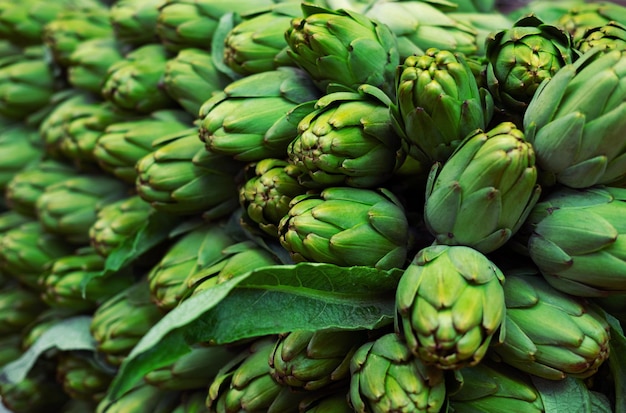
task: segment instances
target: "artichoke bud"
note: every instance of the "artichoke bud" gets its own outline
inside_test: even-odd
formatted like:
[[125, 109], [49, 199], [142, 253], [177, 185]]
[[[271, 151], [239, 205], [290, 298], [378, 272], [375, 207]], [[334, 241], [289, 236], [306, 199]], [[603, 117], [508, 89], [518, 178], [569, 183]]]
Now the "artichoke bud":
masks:
[[[559, 183], [575, 188], [585, 188], [600, 184], [619, 186], [626, 182], [626, 165], [623, 157], [626, 122], [626, 94], [621, 85], [626, 74], [626, 68], [623, 64], [626, 51], [617, 49], [609, 51], [602, 47], [597, 47], [582, 55], [576, 62], [561, 69], [539, 89], [524, 114], [523, 125], [528, 141], [533, 144], [537, 157], [537, 163], [545, 180], [550, 184]], [[584, 88], [582, 84], [595, 86]]]
[[247, 228], [251, 227], [261, 229], [263, 233], [275, 238], [279, 238], [278, 227], [280, 220], [289, 212], [289, 204], [294, 197], [305, 193], [307, 189], [298, 182], [298, 176], [303, 173], [298, 167], [281, 159], [267, 158], [252, 164], [247, 168], [254, 171], [239, 190], [239, 198], [240, 204], [244, 210], [244, 216], [242, 216], [242, 224]]
[[280, 243], [288, 251], [295, 262], [309, 261], [335, 264], [341, 266], [369, 266], [384, 270], [404, 267], [406, 258], [409, 240], [408, 223], [404, 208], [396, 197], [390, 191], [345, 187], [333, 187], [324, 189], [321, 193], [300, 195], [292, 199], [289, 212], [279, 223]]
[[490, 363], [486, 359], [478, 365], [461, 369], [458, 374], [462, 377], [460, 391], [450, 392], [449, 397], [450, 406], [455, 413], [467, 413], [479, 411], [487, 411], [491, 413], [507, 413], [512, 411], [530, 413], [545, 413], [545, 408], [540, 394], [532, 382], [530, 376], [503, 363]]
[[550, 380], [560, 380], [568, 376], [578, 378], [586, 378], [596, 373], [602, 364], [609, 356], [609, 326], [604, 316], [597, 312], [584, 300], [561, 292], [552, 287], [541, 277], [536, 274], [516, 274], [512, 271], [506, 274], [507, 278], [504, 287], [506, 314], [504, 325], [506, 333], [502, 342], [492, 348], [495, 358], [525, 372]]
[[180, 391], [167, 391], [144, 382], [141, 382], [112, 403], [106, 397], [100, 402], [96, 408], [95, 413], [123, 413], [127, 412], [140, 413], [169, 413], [173, 412], [180, 400]]
[[271, 374], [277, 382], [297, 390], [302, 389], [309, 391], [320, 389], [343, 380], [350, 376], [349, 364], [352, 357], [358, 347], [365, 343], [368, 335], [363, 331], [345, 331], [319, 330], [317, 331], [295, 331], [282, 335], [277, 341], [269, 359], [270, 370]]
[[403, 162], [405, 153], [401, 149], [400, 137], [395, 133], [389, 112], [390, 99], [379, 89], [361, 85], [358, 93], [338, 92], [328, 94], [318, 100], [316, 104], [317, 109], [303, 118], [298, 125], [298, 135], [291, 142], [287, 150], [290, 162], [304, 172], [299, 178], [301, 184], [306, 187], [321, 188], [336, 186], [349, 186], [363, 188], [373, 188], [384, 184]]
[[413, 355], [410, 350], [397, 334], [388, 333], [375, 340], [361, 345], [351, 359], [350, 368], [351, 375], [348, 399], [355, 412], [361, 413], [383, 411], [409, 411], [433, 413], [439, 412], [445, 403], [446, 391], [443, 370], [425, 364], [418, 358]]
[[493, 113], [493, 104], [491, 95], [479, 87], [475, 76], [467, 60], [460, 54], [429, 47], [423, 54], [408, 56], [398, 68], [396, 74], [396, 102], [391, 108], [391, 114], [394, 120], [394, 125], [403, 139], [403, 143], [409, 155], [426, 164], [434, 162], [445, 162], [460, 143], [466, 136], [477, 129], [485, 129], [491, 120]]
[[42, 145], [39, 132], [36, 128], [23, 124], [17, 123], [3, 128], [0, 132], [0, 151], [11, 156], [6, 156], [0, 159], [0, 190], [4, 195], [7, 186], [12, 179], [18, 172], [40, 162], [44, 154], [44, 145]]
[[478, 364], [484, 357], [494, 336], [499, 331], [501, 336], [504, 332], [500, 328], [504, 319], [505, 309], [503, 288], [504, 276], [499, 268], [480, 252], [470, 247], [460, 246], [434, 245], [420, 250], [402, 275], [396, 293], [396, 329], [406, 340], [408, 348], [425, 363], [435, 365], [441, 369], [457, 369]]
[[109, 10], [111, 24], [116, 39], [122, 43], [138, 46], [159, 41], [156, 32], [156, 27], [159, 11], [159, 6], [164, 3], [164, 0], [117, 0], [111, 6]]
[[87, 400], [98, 402], [103, 399], [106, 392], [113, 378], [113, 374], [90, 357], [78, 352], [64, 352], [59, 354], [56, 373], [56, 380], [63, 385], [64, 392], [74, 399]]
[[537, 184], [537, 169], [535, 165], [535, 156], [532, 145], [525, 140], [523, 132], [510, 122], [504, 122], [485, 132], [478, 130], [467, 136], [440, 169], [438, 163], [432, 167], [428, 180], [424, 216], [426, 226], [441, 244], [470, 246], [484, 253], [493, 251], [505, 244], [518, 230], [537, 201], [540, 194], [540, 188]]
[[109, 67], [116, 63], [124, 58], [121, 45], [116, 40], [113, 36], [108, 37], [101, 37], [90, 39], [79, 44], [76, 47], [69, 57], [67, 72], [67, 79], [71, 86], [99, 95], [101, 95], [102, 87], [108, 71]]
[[590, 28], [586, 30], [580, 40], [576, 41], [576, 48], [580, 53], [584, 53], [595, 47], [602, 47], [609, 51], [615, 49], [622, 50], [626, 50], [626, 25], [620, 24], [614, 21], [612, 21], [604, 25]]
[[528, 253], [546, 280], [556, 289], [575, 296], [597, 297], [626, 292], [624, 281], [626, 266], [622, 237], [626, 236], [626, 227], [620, 217], [626, 208], [626, 188], [594, 187], [580, 190], [562, 188], [551, 193], [534, 207], [525, 224], [524, 232], [529, 234], [528, 243]]
[[37, 318], [37, 317], [46, 307], [39, 297], [38, 293], [31, 289], [14, 284], [5, 286], [0, 291], [0, 336], [21, 332], [27, 326]]
[[[249, 162], [272, 157], [284, 157], [289, 142], [297, 135], [296, 126], [291, 126], [291, 133], [272, 134], [274, 126], [289, 113], [296, 116], [301, 114], [290, 112], [301, 104], [315, 100], [320, 96], [306, 73], [295, 67], [281, 67], [275, 70], [250, 75], [234, 81], [224, 88], [223, 92], [216, 94], [202, 104], [199, 114], [199, 137], [205, 144], [208, 151], [231, 156], [240, 161]], [[290, 120], [290, 124], [297, 123], [300, 119]]]
[[621, 25], [626, 25], [626, 6], [615, 2], [601, 1], [589, 3], [577, 3], [569, 7], [556, 19], [555, 24], [565, 29], [572, 37], [574, 42], [578, 42], [585, 34], [588, 29], [605, 25], [611, 22], [615, 22]]
[[112, 103], [120, 109], [145, 114], [162, 109], [175, 107], [175, 101], [168, 95], [163, 86], [163, 78], [167, 61], [169, 57], [164, 47], [160, 44], [155, 43], [142, 46], [126, 54], [123, 59], [112, 64], [109, 68], [102, 87], [102, 94], [104, 98]]
[[557, 26], [547, 24], [534, 15], [529, 15], [516, 21], [511, 28], [498, 31], [489, 36], [486, 41], [487, 73], [488, 86], [496, 101], [497, 105], [506, 110], [513, 112], [523, 113], [534, 95], [540, 83], [554, 76], [564, 65], [572, 63], [575, 57], [571, 39], [567, 32]]
[[400, 60], [396, 37], [386, 25], [356, 12], [344, 9], [334, 10], [308, 4], [302, 4], [302, 17], [294, 18], [285, 35], [289, 48], [287, 52], [295, 62], [309, 74], [320, 90], [325, 91], [329, 85], [338, 84], [355, 90], [363, 83], [382, 89], [390, 98], [394, 96], [393, 83], [395, 69]]

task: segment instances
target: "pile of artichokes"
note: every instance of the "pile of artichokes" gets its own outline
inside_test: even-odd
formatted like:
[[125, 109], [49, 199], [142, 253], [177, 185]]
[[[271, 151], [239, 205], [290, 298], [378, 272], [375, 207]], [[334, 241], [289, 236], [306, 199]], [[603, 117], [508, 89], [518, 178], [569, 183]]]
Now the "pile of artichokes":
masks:
[[117, 413], [258, 413], [458, 413], [559, 412], [626, 413], [626, 18], [626, 7], [609, 1], [533, 0], [526, 4], [488, 0], [23, 0], [0, 1], [0, 412]]

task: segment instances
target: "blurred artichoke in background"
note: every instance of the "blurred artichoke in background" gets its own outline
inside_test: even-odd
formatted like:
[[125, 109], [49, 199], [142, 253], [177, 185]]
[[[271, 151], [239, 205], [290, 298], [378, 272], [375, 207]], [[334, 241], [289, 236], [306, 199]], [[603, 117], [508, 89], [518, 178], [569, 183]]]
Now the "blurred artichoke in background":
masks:
[[626, 50], [626, 26], [613, 21], [612, 21], [602, 26], [593, 27], [586, 30], [575, 46], [580, 53], [584, 53], [595, 47], [603, 47], [608, 50], [616, 49], [621, 50]]
[[38, 293], [29, 288], [23, 287], [13, 283], [0, 288], [0, 336], [22, 332], [23, 329], [36, 319], [40, 312], [41, 312], [47, 307], [40, 299]]
[[125, 413], [129, 412], [138, 413], [170, 413], [178, 404], [180, 393], [176, 391], [165, 391], [157, 387], [144, 382], [140, 382], [130, 390], [115, 401], [111, 402], [105, 398], [98, 405], [95, 411], [97, 413]]
[[63, 391], [73, 399], [86, 400], [94, 402], [98, 402], [102, 400], [114, 376], [112, 372], [107, 370], [96, 361], [91, 354], [85, 354], [70, 351], [59, 354], [58, 361], [56, 368], [56, 380], [63, 385]]
[[109, 67], [120, 61], [124, 58], [123, 49], [117, 40], [112, 36], [108, 37], [100, 37], [79, 43], [69, 57], [67, 72], [67, 79], [70, 85], [76, 88], [91, 92], [97, 95], [101, 95], [104, 82], [108, 73]]
[[591, 28], [605, 25], [612, 21], [622, 25], [626, 25], [626, 6], [618, 2], [602, 1], [592, 1], [588, 2], [578, 2], [571, 4], [563, 14], [554, 22], [570, 33], [574, 41], [577, 42], [584, 35], [585, 31]]
[[158, 37], [156, 33], [156, 28], [159, 11], [159, 7], [163, 4], [165, 0], [117, 0], [111, 6], [109, 10], [109, 16], [115, 37], [119, 41], [125, 44], [136, 46], [158, 42]]
[[11, 156], [3, 156], [0, 160], [0, 190], [3, 194], [7, 186], [18, 172], [39, 162], [44, 157], [44, 149], [37, 129], [25, 124], [17, 123], [0, 128], [0, 153], [7, 154]]

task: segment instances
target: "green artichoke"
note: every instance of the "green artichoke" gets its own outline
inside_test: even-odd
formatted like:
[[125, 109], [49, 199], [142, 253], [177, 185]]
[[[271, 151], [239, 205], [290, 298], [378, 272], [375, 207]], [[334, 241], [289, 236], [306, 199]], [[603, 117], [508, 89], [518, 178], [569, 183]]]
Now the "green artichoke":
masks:
[[506, 314], [504, 325], [506, 333], [502, 342], [492, 348], [494, 357], [522, 371], [551, 380], [559, 380], [567, 377], [586, 378], [592, 376], [609, 356], [609, 326], [603, 315], [597, 312], [583, 300], [563, 293], [555, 289], [533, 271], [517, 271], [507, 272], [504, 287]]
[[347, 379], [350, 375], [350, 361], [358, 347], [365, 343], [367, 339], [366, 331], [336, 330], [329, 330], [307, 331], [292, 331], [279, 337], [269, 359], [270, 373], [277, 382], [296, 390], [317, 390]]
[[485, 361], [475, 366], [462, 368], [459, 372], [462, 379], [460, 390], [449, 393], [449, 399], [450, 413], [473, 413], [478, 412], [501, 413], [517, 412], [532, 413], [545, 413], [545, 408], [540, 394], [532, 382], [530, 376], [503, 363], [489, 363]]
[[38, 293], [29, 288], [23, 287], [17, 284], [9, 284], [0, 289], [0, 336], [3, 336], [20, 332], [27, 326], [36, 319], [39, 314], [46, 308], [45, 304], [40, 299]]
[[285, 37], [285, 31], [290, 27], [292, 19], [300, 16], [300, 4], [296, 2], [285, 2], [257, 15], [250, 16], [233, 27], [224, 39], [224, 49], [223, 60], [226, 65], [236, 73], [245, 76], [256, 73], [274, 70], [278, 67], [294, 65], [293, 60], [285, 53], [288, 47]]
[[171, 413], [178, 403], [180, 393], [175, 391], [165, 391], [149, 384], [141, 382], [119, 398], [111, 403], [105, 398], [98, 404], [95, 413], [127, 413], [131, 412], [136, 413]]
[[288, 251], [295, 262], [308, 261], [330, 263], [342, 266], [369, 266], [384, 270], [404, 267], [408, 249], [409, 235], [408, 223], [404, 208], [393, 194], [384, 189], [377, 190], [345, 187], [332, 187], [324, 189], [320, 194], [299, 195], [292, 199], [289, 212], [279, 223], [280, 244]]
[[365, 15], [378, 21], [382, 24], [388, 26], [397, 39], [400, 63], [413, 54], [423, 54], [427, 49], [432, 48], [468, 55], [476, 54], [479, 48], [476, 29], [466, 22], [457, 20], [437, 7], [437, 2], [417, 1], [388, 1], [376, 2], [367, 11]]
[[435, 236], [438, 243], [452, 245], [466, 245], [485, 253], [491, 252], [505, 244], [520, 227], [537, 201], [540, 194], [540, 188], [537, 184], [537, 169], [535, 165], [535, 156], [532, 145], [525, 140], [523, 132], [510, 122], [503, 122], [486, 132], [478, 130], [463, 141], [441, 168], [436, 163], [431, 170], [426, 191], [426, 200], [424, 208], [424, 221], [430, 232]]
[[164, 0], [117, 0], [110, 6], [109, 16], [115, 37], [119, 41], [125, 44], [136, 46], [158, 42], [158, 37], [156, 33], [156, 28], [159, 12], [159, 8], [164, 2]]
[[100, 95], [110, 66], [120, 61], [124, 58], [121, 46], [115, 38], [111, 37], [100, 37], [87, 40], [78, 44], [69, 57], [67, 72], [67, 78], [70, 85], [76, 88], [88, 91], [95, 94]]
[[166, 92], [163, 85], [163, 80], [166, 64], [169, 58], [167, 51], [161, 44], [155, 43], [138, 47], [125, 55], [123, 59], [112, 64], [109, 68], [103, 84], [101, 92], [105, 99], [111, 102], [118, 108], [143, 114], [147, 114], [157, 110], [176, 107], [176, 103]]
[[76, 175], [76, 169], [70, 165], [64, 162], [47, 159], [32, 165], [26, 166], [20, 171], [16, 173], [8, 183], [5, 190], [5, 196], [7, 204], [11, 209], [24, 215], [35, 218], [36, 216], [36, 202], [39, 197], [47, 187]]
[[206, 402], [209, 411], [219, 413], [232, 413], [244, 411], [250, 413], [273, 413], [282, 412], [296, 413], [298, 402], [303, 396], [298, 393], [292, 392], [275, 381], [270, 374], [268, 359], [272, 351], [275, 340], [271, 337], [264, 337], [256, 340], [239, 354], [231, 358], [220, 370], [210, 385]]
[[105, 276], [99, 276], [105, 270], [105, 259], [91, 247], [84, 247], [69, 255], [57, 258], [48, 265], [39, 278], [42, 300], [51, 307], [61, 307], [85, 312], [93, 310], [114, 295], [131, 286], [134, 282], [134, 277], [130, 270], [124, 269]]
[[272, 134], [273, 126], [290, 111], [300, 104], [316, 100], [319, 95], [306, 73], [299, 69], [291, 67], [282, 67], [272, 71], [250, 75], [235, 81], [226, 86], [221, 93], [217, 93], [202, 104], [199, 113], [199, 135], [209, 151], [232, 156], [238, 160], [247, 162], [259, 160], [270, 157], [284, 157], [288, 144], [297, 134], [296, 128], [292, 125], [292, 134]]
[[204, 388], [211, 384], [218, 372], [236, 353], [224, 346], [193, 346], [190, 351], [180, 357], [171, 364], [152, 370], [145, 374], [143, 378], [145, 382], [151, 385], [167, 391], [172, 390], [190, 390]]
[[157, 210], [179, 215], [204, 214], [208, 217], [217, 218], [231, 213], [238, 203], [237, 175], [243, 168], [243, 164], [235, 161], [229, 156], [212, 153], [206, 150], [203, 144], [198, 138], [197, 128], [175, 136], [166, 137], [155, 142], [156, 149], [139, 160], [136, 165], [137, 175], [136, 185], [137, 193]]
[[188, 112], [196, 118], [203, 103], [215, 93], [220, 92], [232, 81], [217, 68], [209, 51], [196, 48], [186, 48], [181, 50], [172, 58], [167, 61], [163, 79], [163, 86], [166, 92]]
[[626, 25], [625, 25], [612, 21], [602, 26], [593, 27], [586, 30], [580, 39], [575, 45], [576, 49], [581, 53], [585, 53], [595, 47], [603, 47], [608, 50], [619, 49], [617, 50], [622, 50], [626, 49]]
[[98, 402], [103, 399], [106, 392], [113, 378], [112, 372], [107, 370], [93, 359], [93, 355], [85, 355], [79, 352], [63, 352], [59, 354], [58, 361], [56, 368], [56, 380], [63, 385], [63, 391], [73, 399], [86, 400], [94, 402]]
[[109, 21], [108, 8], [98, 2], [94, 2], [85, 7], [79, 7], [65, 10], [61, 12], [51, 21], [44, 26], [42, 37], [43, 42], [49, 50], [52, 58], [55, 63], [62, 67], [67, 68], [70, 63], [70, 56], [81, 43], [87, 40], [96, 38], [109, 37], [113, 35], [112, 28]]
[[464, 246], [435, 245], [423, 249], [418, 252], [404, 272], [397, 287], [396, 298], [396, 328], [406, 340], [408, 348], [425, 363], [435, 365], [441, 369], [456, 369], [477, 364], [483, 359], [493, 338], [499, 331], [502, 336], [501, 326], [505, 315], [505, 309], [503, 288], [504, 276], [501, 270], [483, 254], [474, 249]]
[[302, 17], [294, 18], [290, 27], [285, 34], [289, 48], [287, 52], [298, 66], [302, 67], [311, 77], [318, 87], [325, 92], [329, 85], [338, 84], [344, 87], [355, 89], [362, 84], [368, 84], [380, 88], [390, 97], [394, 96], [393, 83], [396, 66], [400, 63], [400, 57], [396, 37], [386, 25], [359, 13], [343, 9], [336, 10], [328, 9], [310, 4], [302, 4]]
[[601, 1], [595, 1], [591, 2], [578, 2], [571, 4], [563, 14], [559, 16], [555, 23], [563, 28], [570, 33], [575, 43], [584, 35], [585, 31], [593, 27], [603, 26], [611, 22], [615, 22], [622, 25], [626, 25], [626, 6], [617, 2]]
[[160, 139], [178, 135], [182, 132], [187, 132], [192, 126], [193, 119], [188, 113], [178, 109], [163, 109], [139, 118], [125, 119], [111, 123], [104, 129], [96, 141], [92, 153], [98, 164], [103, 170], [128, 183], [133, 184], [137, 178], [136, 164], [142, 158], [150, 154], [155, 150], [154, 142]]
[[349, 395], [349, 401], [355, 412], [360, 413], [371, 412], [375, 413], [394, 412], [421, 412], [436, 413], [440, 411], [444, 404], [446, 396], [446, 390], [443, 371], [433, 366], [426, 366], [420, 359], [415, 357], [399, 336], [393, 333], [388, 333], [375, 340], [362, 345], [353, 356], [350, 365], [351, 377]]
[[626, 188], [594, 187], [580, 190], [562, 188], [547, 195], [533, 209], [525, 224], [524, 232], [528, 234], [528, 253], [547, 281], [555, 288], [568, 294], [579, 296], [597, 297], [618, 293], [626, 293], [624, 281], [624, 270], [626, 263], [622, 241], [626, 228], [621, 218], [622, 212], [626, 207]]
[[158, 262], [148, 273], [148, 278], [152, 300], [162, 311], [168, 311], [174, 308], [189, 292], [194, 287], [187, 284], [187, 278], [200, 272], [223, 259], [223, 250], [236, 242], [225, 226], [223, 222], [210, 222], [199, 226], [182, 235], [171, 245]]
[[162, 318], [163, 314], [151, 301], [148, 281], [142, 280], [105, 301], [95, 310], [91, 323], [91, 332], [96, 342], [96, 347], [106, 362], [113, 366], [119, 366], [128, 355], [133, 348], [152, 326]]
[[3, 333], [0, 339], [0, 368], [2, 368], [7, 364], [17, 359], [22, 355], [21, 340], [22, 340], [20, 332], [22, 331], [11, 334]]
[[6, 154], [0, 160], [0, 191], [4, 193], [8, 185], [17, 173], [26, 168], [28, 168], [37, 163], [43, 158], [44, 152], [44, 148], [37, 129], [28, 125], [19, 123], [0, 129], [0, 153]]
[[51, 100], [54, 93], [60, 86], [60, 82], [51, 64], [44, 59], [45, 51], [43, 47], [34, 46], [24, 50], [22, 54], [6, 57], [0, 59], [0, 115], [11, 119], [24, 120], [37, 111], [44, 108]]
[[102, 174], [84, 174], [69, 178], [46, 188], [37, 200], [36, 205], [37, 217], [46, 231], [59, 235], [72, 244], [89, 244], [89, 229], [96, 220], [98, 210], [107, 204], [127, 196], [129, 189], [125, 183]]
[[184, 393], [181, 397], [181, 401], [175, 409], [170, 412], [172, 413], [210, 413], [205, 403], [206, 395], [206, 389], [198, 389], [200, 390], [195, 390]]
[[304, 172], [298, 178], [301, 184], [306, 187], [321, 188], [336, 186], [349, 186], [361, 188], [374, 188], [382, 185], [389, 180], [404, 159], [405, 152], [401, 150], [401, 140], [394, 130], [389, 108], [390, 100], [380, 90], [367, 87], [359, 87], [359, 93], [342, 92], [330, 93], [319, 99], [316, 104], [317, 109], [304, 117], [298, 124], [298, 135], [292, 140], [287, 149], [290, 162]]
[[571, 64], [575, 57], [571, 39], [566, 32], [557, 26], [546, 24], [536, 16], [531, 15], [520, 19], [509, 29], [501, 30], [490, 35], [486, 42], [486, 56], [488, 60], [487, 71], [487, 83], [497, 105], [506, 110], [513, 112], [523, 113], [536, 92], [540, 84], [546, 79], [551, 79], [565, 64]]
[[470, 26], [475, 30], [476, 36], [476, 44], [478, 49], [475, 53], [465, 56], [469, 59], [484, 58], [486, 47], [485, 43], [491, 33], [511, 28], [515, 21], [510, 16], [499, 11], [483, 12], [462, 12], [458, 10], [446, 14], [455, 20]]
[[248, 178], [239, 191], [239, 199], [244, 212], [241, 223], [248, 228], [252, 227], [261, 229], [265, 233], [275, 238], [279, 238], [278, 227], [280, 221], [289, 211], [289, 204], [294, 197], [305, 193], [307, 189], [298, 182], [298, 177], [302, 172], [298, 167], [281, 159], [267, 158], [255, 163], [249, 164], [248, 170], [254, 170], [254, 176]]
[[46, 231], [40, 222], [32, 219], [2, 234], [0, 238], [0, 270], [18, 280], [23, 284], [36, 290], [40, 287], [38, 281], [40, 275], [45, 269], [47, 265], [57, 258], [71, 254], [74, 248], [61, 237]]
[[445, 162], [464, 138], [477, 129], [485, 129], [491, 120], [493, 112], [493, 102], [490, 94], [478, 86], [476, 79], [469, 65], [462, 55], [446, 50], [429, 48], [422, 54], [407, 57], [396, 71], [396, 102], [391, 108], [392, 117], [409, 155], [429, 166], [434, 161]]

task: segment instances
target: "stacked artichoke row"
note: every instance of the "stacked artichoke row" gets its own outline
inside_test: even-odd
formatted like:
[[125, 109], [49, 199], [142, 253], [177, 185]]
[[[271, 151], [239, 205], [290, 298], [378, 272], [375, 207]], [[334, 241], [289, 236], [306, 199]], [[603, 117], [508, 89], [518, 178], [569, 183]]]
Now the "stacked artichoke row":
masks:
[[432, 413], [579, 412], [626, 413], [626, 337], [626, 306], [626, 7], [606, 1], [535, 0], [520, 8], [485, 0], [256, 0], [252, 1], [190, 0], [0, 0], [0, 329], [0, 411], [215, 413], [427, 412]]

